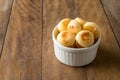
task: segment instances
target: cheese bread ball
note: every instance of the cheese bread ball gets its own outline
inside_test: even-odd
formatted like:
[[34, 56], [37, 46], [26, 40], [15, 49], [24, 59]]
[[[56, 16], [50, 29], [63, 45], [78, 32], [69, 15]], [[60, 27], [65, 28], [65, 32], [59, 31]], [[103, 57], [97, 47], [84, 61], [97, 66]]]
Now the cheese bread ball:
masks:
[[81, 18], [78, 17], [74, 19], [79, 22], [82, 27], [84, 25], [86, 21]]
[[74, 47], [75, 45], [75, 38], [74, 34], [68, 31], [63, 31], [59, 33], [57, 37], [57, 41], [64, 46], [69, 47]]
[[75, 34], [75, 35], [80, 31], [82, 30], [80, 23], [75, 20], [71, 20], [68, 25], [68, 31], [69, 31]]
[[71, 20], [66, 18], [66, 19], [61, 20], [58, 24], [57, 27], [58, 25], [58, 29], [60, 32], [63, 31], [67, 30], [68, 24]]
[[89, 30], [90, 31], [94, 34], [94, 38], [97, 39], [99, 38], [100, 34], [100, 30], [98, 25], [92, 22], [86, 22], [83, 27], [84, 30]]
[[93, 46], [94, 41], [94, 37], [93, 33], [87, 30], [83, 30], [81, 31], [77, 34], [75, 38], [76, 42], [76, 47], [81, 48], [79, 47], [83, 48], [90, 47], [92, 44]]

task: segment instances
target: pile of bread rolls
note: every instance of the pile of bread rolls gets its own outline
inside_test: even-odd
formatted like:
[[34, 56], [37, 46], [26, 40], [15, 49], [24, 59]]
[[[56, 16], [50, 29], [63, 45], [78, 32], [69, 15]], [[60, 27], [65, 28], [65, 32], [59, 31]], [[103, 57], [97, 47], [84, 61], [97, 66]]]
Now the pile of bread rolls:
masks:
[[59, 33], [57, 36], [57, 41], [62, 45], [67, 47], [76, 48], [84, 48], [89, 47], [94, 44], [96, 40], [100, 37], [100, 31], [99, 27], [96, 23], [92, 22], [88, 22], [84, 20], [81, 18], [78, 17], [74, 19], [69, 19], [67, 18], [60, 21], [57, 26]]

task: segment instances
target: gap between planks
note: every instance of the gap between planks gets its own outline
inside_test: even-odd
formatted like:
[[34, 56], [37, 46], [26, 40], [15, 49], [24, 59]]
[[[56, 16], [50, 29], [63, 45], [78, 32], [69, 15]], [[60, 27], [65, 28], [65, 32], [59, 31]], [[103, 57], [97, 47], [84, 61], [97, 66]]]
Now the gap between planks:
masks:
[[[115, 31], [113, 30], [112, 23], [111, 23], [108, 15], [105, 9], [105, 7], [102, 1], [103, 0], [100, 0], [100, 2], [102, 6], [104, 12], [109, 23], [111, 29], [114, 35], [116, 41], [120, 49], [120, 44], [118, 40], [116, 34], [115, 36]], [[110, 11], [109, 13], [111, 14]]]
[[12, 4], [10, 10], [8, 20], [6, 30], [4, 36], [2, 45], [1, 50], [0, 54], [1, 52], [0, 56], [0, 60], [1, 58], [4, 45], [7, 32], [9, 23], [11, 18], [11, 14], [14, 3], [14, 0], [12, 0]]

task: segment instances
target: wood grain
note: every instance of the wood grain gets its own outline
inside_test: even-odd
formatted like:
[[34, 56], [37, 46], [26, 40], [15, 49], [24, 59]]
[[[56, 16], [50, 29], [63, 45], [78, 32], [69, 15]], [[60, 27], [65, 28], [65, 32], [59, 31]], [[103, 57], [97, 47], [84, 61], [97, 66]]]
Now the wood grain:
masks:
[[[42, 80], [49, 80], [47, 79], [52, 80], [86, 80], [86, 75], [84, 67], [73, 67], [67, 66], [59, 62], [56, 58], [54, 54], [52, 39], [52, 30], [59, 21], [64, 18], [75, 18], [73, 17], [77, 16], [77, 9], [74, 8], [79, 1], [75, 0], [78, 1], [74, 3], [74, 0], [51, 0], [53, 1], [49, 0], [44, 0], [43, 5], [43, 23], [44, 21], [43, 26], [43, 39], [42, 56]], [[79, 15], [79, 12], [78, 13]]]
[[114, 33], [116, 38], [118, 42], [119, 48], [120, 46], [120, 33], [119, 35], [120, 29], [120, 0], [101, 0], [102, 3], [105, 10], [107, 16], [109, 20]]
[[[94, 1], [88, 0], [41, 0], [14, 0], [11, 16], [7, 32], [0, 62], [0, 80], [119, 80], [120, 78], [120, 53], [119, 55], [120, 49], [114, 35], [115, 32], [116, 36], [119, 38], [118, 32], [114, 30], [114, 34], [111, 29], [110, 25], [111, 26], [107, 18], [107, 17], [111, 18], [108, 16], [106, 16], [102, 5], [100, 1], [101, 0], [92, 0]], [[92, 21], [96, 23], [100, 26], [102, 34], [102, 38], [96, 59], [90, 64], [86, 66], [80, 67], [71, 67], [63, 64], [57, 60], [54, 54], [53, 44], [52, 39], [52, 31], [53, 29], [61, 19], [66, 18], [70, 18], [74, 19], [76, 17], [80, 17], [88, 21]], [[4, 14], [2, 10], [0, 14], [1, 19], [3, 18], [5, 19], [1, 20], [2, 26], [7, 26], [7, 22], [5, 23], [6, 19], [8, 21], [10, 12], [10, 2], [8, 8], [0, 8], [1, 9], [5, 9], [6, 11]], [[5, 34], [6, 27], [2, 28], [0, 27], [1, 28], [0, 33], [2, 37], [0, 41], [3, 43], [4, 34]], [[118, 21], [119, 17], [115, 19]], [[2, 3], [0, 3], [1, 7]]]
[[11, 16], [10, 23], [7, 32], [5, 40], [5, 42], [1, 58], [0, 65], [0, 80], [41, 80], [41, 40], [42, 34], [41, 36], [42, 28], [42, 1], [40, 0], [15, 0], [14, 2], [12, 11]]
[[[117, 43], [114, 35], [111, 28], [106, 16], [103, 9], [102, 5], [100, 5], [100, 1], [98, 0], [94, 0], [94, 2], [91, 2], [90, 0], [86, 0], [89, 2], [85, 4], [88, 6], [94, 6], [89, 13], [95, 14], [93, 15], [89, 14], [90, 19], [100, 25], [102, 33], [102, 41], [101, 41], [97, 56], [93, 63], [89, 64], [91, 65], [86, 66], [87, 78], [89, 80], [116, 80], [120, 79], [120, 69], [119, 71], [120, 65], [120, 49]], [[88, 7], [83, 6], [85, 9], [81, 15], [85, 15], [83, 14], [90, 10], [90, 8]], [[87, 18], [89, 21], [88, 17]]]
[[11, 9], [13, 1], [14, 0], [0, 0], [0, 56], [1, 54], [2, 48], [5, 36], [5, 34], [7, 30], [7, 26], [9, 22], [10, 14]]

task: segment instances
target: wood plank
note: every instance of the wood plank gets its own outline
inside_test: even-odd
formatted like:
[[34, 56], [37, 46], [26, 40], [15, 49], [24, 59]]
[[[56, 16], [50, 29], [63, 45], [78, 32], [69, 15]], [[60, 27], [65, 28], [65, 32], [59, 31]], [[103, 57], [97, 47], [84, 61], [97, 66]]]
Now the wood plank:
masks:
[[[81, 16], [80, 13], [82, 11], [81, 7], [85, 4], [86, 4], [86, 2], [82, 0], [81, 1], [79, 0], [51, 0], [53, 1], [49, 0], [44, 0], [43, 5], [43, 22], [44, 20], [43, 27], [43, 45], [42, 49], [43, 47], [42, 56], [42, 80], [49, 80], [47, 79], [52, 80], [86, 80], [86, 75], [85, 68], [83, 67], [73, 67], [67, 66], [63, 64], [57, 60], [54, 54], [52, 39], [52, 30], [59, 21], [64, 18], [74, 18], [78, 16]], [[79, 4], [80, 1], [80, 5], [76, 5]]]
[[7, 33], [3, 50], [0, 63], [0, 80], [41, 80], [41, 43], [42, 33], [41, 35], [42, 29], [42, 0], [15, 0], [13, 6], [11, 18], [9, 26]]
[[98, 0], [94, 0], [92, 3], [91, 0], [85, 0], [89, 3], [86, 3], [87, 6], [91, 6], [93, 8], [91, 9], [88, 7], [83, 6], [84, 10], [82, 10], [81, 15], [85, 15], [86, 12], [87, 14], [89, 10], [89, 12], [88, 16], [85, 16], [87, 20], [93, 21], [100, 25], [102, 33], [102, 41], [101, 41], [97, 56], [93, 63], [89, 64], [91, 65], [86, 66], [87, 78], [89, 80], [116, 80], [120, 79], [120, 49], [117, 43], [114, 35], [112, 31], [109, 23], [103, 9], [102, 5], [98, 5], [100, 4], [100, 1]]
[[0, 56], [1, 54], [2, 48], [5, 36], [5, 34], [7, 30], [7, 26], [9, 21], [11, 8], [12, 6], [13, 0], [0, 0]]
[[105, 11], [110, 23], [114, 33], [118, 42], [120, 48], [120, 33], [119, 35], [120, 29], [120, 0], [101, 0], [102, 3], [104, 7]]

